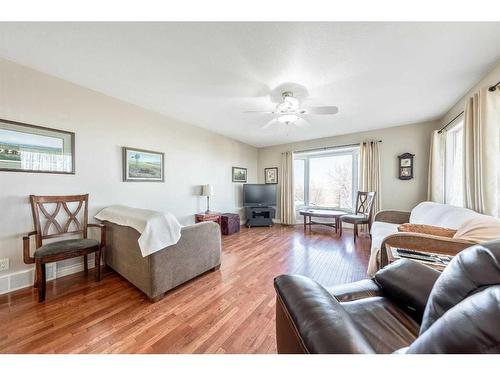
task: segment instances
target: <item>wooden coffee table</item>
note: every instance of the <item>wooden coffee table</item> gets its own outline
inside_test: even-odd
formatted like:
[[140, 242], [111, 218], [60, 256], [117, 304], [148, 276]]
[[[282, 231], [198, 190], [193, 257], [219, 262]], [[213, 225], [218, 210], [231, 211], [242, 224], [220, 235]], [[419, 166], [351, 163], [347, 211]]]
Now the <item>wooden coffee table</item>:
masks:
[[[309, 231], [311, 231], [312, 224], [324, 225], [335, 228], [335, 233], [337, 233], [340, 227], [341, 223], [340, 217], [347, 214], [347, 212], [339, 210], [315, 209], [304, 209], [299, 211], [299, 214], [304, 217], [304, 230], [306, 230], [309, 225]], [[313, 221], [313, 218], [334, 219], [333, 223], [322, 222], [318, 221]]]
[[[447, 264], [436, 262], [426, 261], [425, 258], [417, 259], [413, 258], [403, 257], [398, 254], [398, 248], [386, 244], [386, 251], [388, 264], [392, 263], [400, 259], [408, 259], [416, 262], [421, 263], [437, 270], [441, 272], [446, 268]], [[453, 258], [453, 256], [440, 254], [436, 254], [431, 252], [423, 251], [419, 251], [419, 253], [439, 257], [446, 257]]]

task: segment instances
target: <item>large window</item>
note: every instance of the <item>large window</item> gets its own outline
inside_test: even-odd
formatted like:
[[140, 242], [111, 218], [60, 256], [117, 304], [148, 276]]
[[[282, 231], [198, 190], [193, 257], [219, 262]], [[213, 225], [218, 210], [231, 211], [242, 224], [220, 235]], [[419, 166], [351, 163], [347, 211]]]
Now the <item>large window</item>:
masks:
[[457, 206], [464, 206], [464, 189], [463, 162], [464, 154], [463, 121], [461, 121], [446, 132], [445, 149], [445, 203]]
[[327, 152], [305, 153], [296, 153], [294, 162], [295, 206], [300, 209], [305, 206], [331, 208], [340, 208], [349, 210], [353, 210], [356, 194], [358, 182], [358, 160], [359, 148], [341, 149]]

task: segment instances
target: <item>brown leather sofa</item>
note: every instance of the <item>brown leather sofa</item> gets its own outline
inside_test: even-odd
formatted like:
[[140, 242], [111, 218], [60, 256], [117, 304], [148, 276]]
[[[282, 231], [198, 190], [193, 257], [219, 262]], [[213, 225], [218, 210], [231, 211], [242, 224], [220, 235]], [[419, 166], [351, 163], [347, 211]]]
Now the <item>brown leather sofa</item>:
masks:
[[277, 345], [279, 353], [424, 353], [500, 353], [500, 240], [470, 247], [459, 253], [442, 273], [414, 261], [401, 260], [391, 264], [376, 273], [374, 278], [326, 289], [307, 277], [293, 275], [281, 275], [274, 280], [277, 294], [276, 321]]

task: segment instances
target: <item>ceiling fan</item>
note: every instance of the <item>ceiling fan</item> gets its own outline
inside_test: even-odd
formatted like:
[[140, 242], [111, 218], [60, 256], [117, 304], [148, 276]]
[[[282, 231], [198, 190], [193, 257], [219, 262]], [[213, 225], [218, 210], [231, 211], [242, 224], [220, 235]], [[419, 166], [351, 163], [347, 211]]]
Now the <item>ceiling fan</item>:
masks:
[[301, 106], [299, 99], [295, 98], [292, 91], [286, 91], [281, 94], [282, 100], [278, 103], [273, 111], [245, 111], [245, 113], [265, 113], [274, 114], [277, 116], [262, 127], [263, 129], [268, 127], [277, 122], [287, 125], [293, 124], [300, 127], [309, 126], [309, 124], [303, 117], [307, 115], [333, 115], [338, 113], [338, 107], [334, 106]]

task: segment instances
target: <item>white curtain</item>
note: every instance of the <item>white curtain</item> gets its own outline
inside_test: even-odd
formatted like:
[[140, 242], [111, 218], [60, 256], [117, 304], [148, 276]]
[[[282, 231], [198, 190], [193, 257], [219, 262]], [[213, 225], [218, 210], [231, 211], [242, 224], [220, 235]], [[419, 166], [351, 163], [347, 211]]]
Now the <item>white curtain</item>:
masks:
[[379, 141], [368, 141], [360, 144], [360, 179], [359, 186], [361, 191], [371, 191], [376, 192], [374, 204], [373, 208], [373, 212], [376, 213], [381, 209], [381, 194], [380, 171]]
[[281, 223], [289, 225], [295, 224], [294, 190], [293, 165], [293, 151], [282, 152], [281, 165], [281, 170], [279, 175], [280, 185], [280, 213]]
[[445, 150], [446, 134], [443, 130], [440, 134], [437, 130], [432, 133], [430, 152], [429, 163], [428, 187], [427, 200], [440, 203], [444, 203], [445, 163]]
[[477, 212], [499, 217], [500, 171], [500, 145], [499, 141], [500, 135], [499, 131], [500, 125], [500, 94], [499, 89], [493, 92], [489, 92], [486, 87], [477, 92], [467, 100], [464, 115], [464, 186], [465, 206]]
[[68, 172], [72, 172], [72, 157], [67, 155], [48, 153], [35, 152], [21, 151], [21, 168], [31, 170], [49, 171]]

